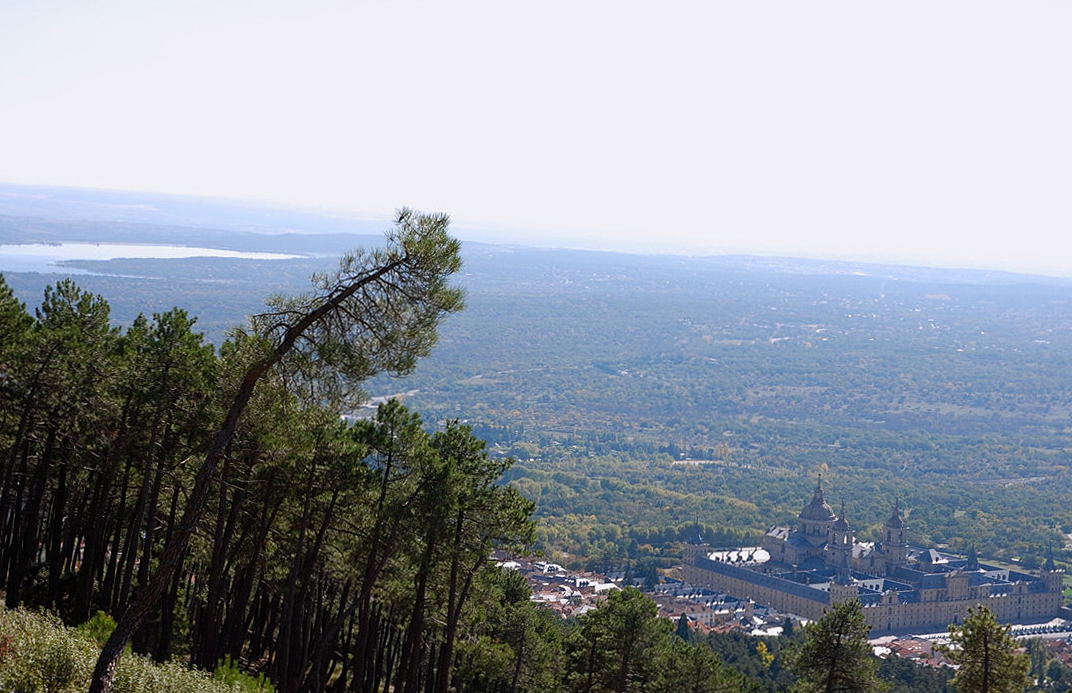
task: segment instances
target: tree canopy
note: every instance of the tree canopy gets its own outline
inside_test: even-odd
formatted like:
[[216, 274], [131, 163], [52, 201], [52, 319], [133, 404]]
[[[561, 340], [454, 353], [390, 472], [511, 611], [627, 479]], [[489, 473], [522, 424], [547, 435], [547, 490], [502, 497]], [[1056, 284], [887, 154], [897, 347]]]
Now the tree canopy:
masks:
[[798, 682], [794, 690], [804, 693], [837, 693], [841, 692], [864, 693], [882, 691], [886, 688], [877, 677], [878, 663], [866, 639], [871, 628], [866, 624], [859, 600], [849, 600], [836, 605], [819, 619], [805, 626], [803, 643], [795, 654], [791, 667], [798, 677]]
[[953, 662], [960, 666], [952, 683], [956, 689], [965, 693], [1021, 693], [1030, 683], [1027, 675], [1031, 662], [1030, 656], [1021, 651], [1008, 626], [999, 623], [988, 607], [981, 605], [969, 609], [963, 624], [950, 626], [950, 645], [947, 651]]

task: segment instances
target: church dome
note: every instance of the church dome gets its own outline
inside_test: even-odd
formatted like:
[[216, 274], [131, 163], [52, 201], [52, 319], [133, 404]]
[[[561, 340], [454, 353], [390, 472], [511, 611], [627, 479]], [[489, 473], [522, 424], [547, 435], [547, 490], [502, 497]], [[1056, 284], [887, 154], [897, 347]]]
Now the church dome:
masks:
[[821, 521], [832, 521], [836, 518], [831, 506], [820, 499], [817, 503], [813, 498], [813, 501], [806, 506], [799, 516], [803, 519]]
[[812, 500], [802, 511], [799, 516], [801, 519], [826, 522], [835, 520], [836, 517], [833, 510], [829, 504], [825, 502], [823, 490], [821, 486], [821, 477], [816, 486]]

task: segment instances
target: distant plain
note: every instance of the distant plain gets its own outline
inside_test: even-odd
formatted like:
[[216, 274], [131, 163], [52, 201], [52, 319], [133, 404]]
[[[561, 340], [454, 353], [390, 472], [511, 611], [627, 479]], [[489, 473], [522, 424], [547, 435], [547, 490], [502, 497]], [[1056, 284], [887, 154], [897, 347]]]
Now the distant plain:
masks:
[[[545, 548], [615, 561], [665, 551], [670, 529], [691, 523], [755, 534], [773, 521], [790, 521], [821, 470], [834, 500], [844, 498], [858, 532], [866, 538], [899, 496], [917, 538], [1033, 563], [1048, 544], [1063, 546], [1072, 527], [1072, 280], [1006, 273], [747, 256], [695, 257], [617, 253], [466, 243], [460, 284], [468, 291], [468, 308], [445, 323], [437, 351], [401, 382], [383, 377], [368, 384], [369, 395], [402, 394], [431, 424], [450, 417], [466, 420], [500, 453], [520, 458], [509, 479], [538, 502]], [[46, 189], [33, 196], [0, 196], [0, 271], [30, 307], [39, 301], [44, 286], [71, 272], [80, 285], [109, 299], [117, 325], [178, 304], [197, 316], [208, 339], [219, 342], [271, 293], [304, 291], [311, 272], [329, 270], [344, 249], [378, 243], [381, 223], [187, 198], [125, 199], [122, 194]], [[290, 256], [273, 260], [235, 257], [71, 257], [58, 266], [18, 266], [8, 243], [159, 244]]]

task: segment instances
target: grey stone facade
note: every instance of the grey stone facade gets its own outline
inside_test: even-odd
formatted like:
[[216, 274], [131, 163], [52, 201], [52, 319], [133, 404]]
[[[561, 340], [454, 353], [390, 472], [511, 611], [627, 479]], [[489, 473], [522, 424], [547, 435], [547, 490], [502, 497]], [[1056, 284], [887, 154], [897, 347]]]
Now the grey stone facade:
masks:
[[908, 545], [908, 528], [897, 503], [884, 525], [880, 542], [857, 542], [843, 506], [839, 515], [826, 503], [820, 477], [811, 500], [800, 513], [797, 527], [770, 527], [761, 546], [747, 549], [716, 549], [696, 546], [686, 559], [685, 580], [739, 597], [749, 598], [778, 610], [815, 620], [834, 604], [849, 599], [860, 599], [873, 634], [945, 630], [948, 624], [961, 622], [970, 606], [986, 604], [1002, 622], [1042, 622], [1056, 617], [1061, 608], [1064, 573], [1049, 558], [1038, 575], [981, 564], [973, 551], [967, 558]]

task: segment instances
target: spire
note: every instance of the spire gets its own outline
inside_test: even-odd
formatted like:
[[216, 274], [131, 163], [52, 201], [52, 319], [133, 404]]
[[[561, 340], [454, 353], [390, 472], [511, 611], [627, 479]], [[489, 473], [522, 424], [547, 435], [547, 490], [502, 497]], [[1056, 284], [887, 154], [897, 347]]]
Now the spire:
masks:
[[979, 570], [980, 568], [975, 544], [972, 544], [969, 550], [967, 561], [965, 565], [965, 569], [970, 571]]
[[904, 523], [899, 506], [899, 498], [895, 498], [894, 507], [891, 515], [886, 524], [886, 528], [900, 529], [904, 529]]
[[1056, 565], [1054, 561], [1052, 544], [1048, 550], [1047, 557], [1042, 570], [1051, 571], [1056, 571], [1057, 569]]
[[815, 491], [812, 495], [812, 503], [815, 504], [820, 505], [828, 501], [825, 497], [825, 491], [822, 490], [822, 472], [820, 472], [815, 483]]
[[834, 529], [842, 531], [848, 531], [850, 528], [847, 520], [847, 516], [844, 499], [842, 498], [841, 502], [840, 513], [834, 525]]
[[822, 475], [820, 471], [817, 476], [817, 482], [814, 490], [812, 504], [821, 504], [825, 503], [824, 492], [822, 485]]

